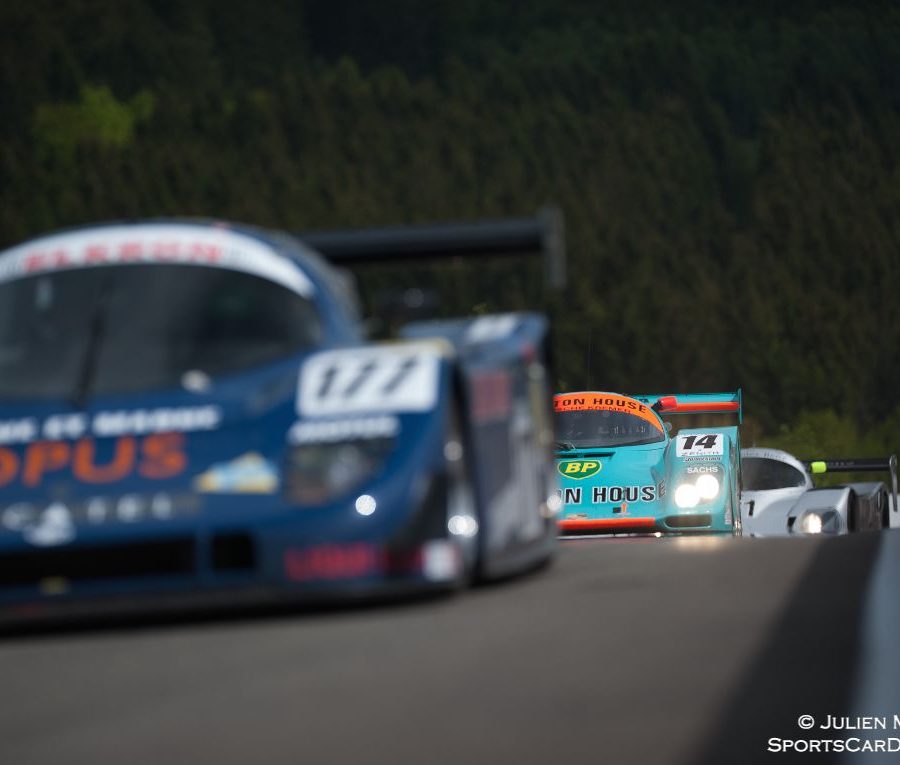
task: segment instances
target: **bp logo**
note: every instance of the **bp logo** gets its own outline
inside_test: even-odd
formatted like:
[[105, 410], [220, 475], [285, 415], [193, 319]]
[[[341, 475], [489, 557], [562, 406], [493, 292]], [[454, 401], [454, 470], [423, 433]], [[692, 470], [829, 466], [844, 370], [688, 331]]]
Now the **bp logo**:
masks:
[[566, 477], [576, 479], [582, 479], [590, 477], [599, 473], [603, 465], [598, 461], [592, 461], [570, 460], [568, 461], [561, 461], [558, 465], [558, 469], [561, 474]]

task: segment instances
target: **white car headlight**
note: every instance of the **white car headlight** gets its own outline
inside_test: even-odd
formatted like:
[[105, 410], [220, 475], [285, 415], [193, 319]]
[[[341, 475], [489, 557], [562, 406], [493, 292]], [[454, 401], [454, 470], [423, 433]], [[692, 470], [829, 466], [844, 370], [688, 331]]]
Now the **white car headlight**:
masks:
[[705, 500], [710, 500], [714, 498], [718, 495], [720, 487], [718, 479], [713, 474], [701, 474], [696, 481], [696, 487], [700, 497]]
[[700, 498], [700, 494], [696, 485], [692, 483], [685, 483], [680, 485], [676, 488], [674, 497], [676, 505], [680, 508], [694, 508], [699, 502]]
[[823, 527], [823, 523], [822, 516], [815, 512], [807, 512], [802, 518], [800, 522], [800, 529], [803, 533], [810, 534], [821, 534]]

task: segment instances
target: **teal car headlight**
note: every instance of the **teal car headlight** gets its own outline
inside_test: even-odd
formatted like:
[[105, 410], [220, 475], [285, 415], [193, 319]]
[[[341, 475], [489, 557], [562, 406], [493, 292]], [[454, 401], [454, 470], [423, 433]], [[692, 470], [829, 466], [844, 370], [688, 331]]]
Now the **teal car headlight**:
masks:
[[360, 487], [379, 472], [394, 448], [396, 439], [391, 437], [378, 438], [328, 443], [310, 443], [289, 447], [284, 474], [285, 491], [289, 502], [304, 505], [321, 505], [347, 494]]
[[701, 474], [696, 481], [696, 487], [701, 499], [706, 500], [714, 499], [718, 495], [720, 488], [720, 484], [718, 478], [711, 474]]
[[719, 494], [721, 487], [719, 480], [715, 475], [708, 473], [702, 473], [694, 480], [688, 479], [679, 484], [675, 490], [674, 499], [676, 506], [682, 509], [694, 508], [702, 501], [708, 501], [716, 498]]
[[699, 491], [693, 482], [679, 484], [676, 488], [674, 496], [675, 503], [678, 507], [683, 509], [695, 507], [699, 503], [700, 497]]

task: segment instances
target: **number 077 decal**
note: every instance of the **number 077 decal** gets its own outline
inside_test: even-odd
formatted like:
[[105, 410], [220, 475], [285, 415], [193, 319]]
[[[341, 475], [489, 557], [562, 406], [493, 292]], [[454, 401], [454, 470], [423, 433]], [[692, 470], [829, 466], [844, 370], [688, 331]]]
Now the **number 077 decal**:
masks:
[[439, 353], [435, 348], [419, 345], [399, 345], [328, 351], [315, 355], [306, 362], [300, 372], [297, 406], [298, 414], [308, 417], [326, 416], [367, 412], [419, 412], [431, 410], [437, 401], [438, 385]]
[[676, 456], [682, 457], [701, 456], [718, 456], [723, 454], [723, 434], [700, 434], [678, 435], [676, 443]]

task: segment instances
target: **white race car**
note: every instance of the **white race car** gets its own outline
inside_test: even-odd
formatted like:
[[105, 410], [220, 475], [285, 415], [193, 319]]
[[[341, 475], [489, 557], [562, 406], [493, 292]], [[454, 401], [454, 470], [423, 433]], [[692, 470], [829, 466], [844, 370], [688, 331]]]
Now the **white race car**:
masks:
[[[801, 534], [841, 534], [900, 525], [897, 501], [897, 456], [872, 459], [832, 459], [801, 461], [785, 451], [765, 448], [747, 448], [742, 451], [741, 460], [743, 484], [741, 495], [741, 511], [744, 534], [752, 536], [777, 536]], [[891, 490], [882, 482], [849, 483], [839, 486], [816, 488], [812, 476], [828, 472], [869, 472], [891, 471]]]

